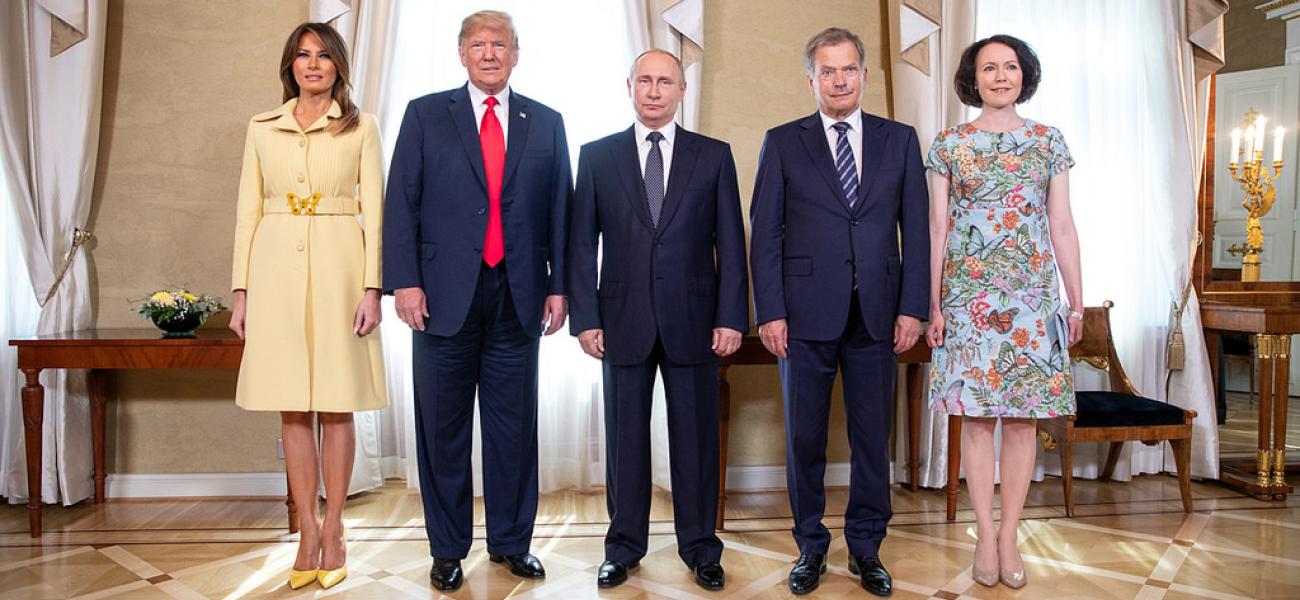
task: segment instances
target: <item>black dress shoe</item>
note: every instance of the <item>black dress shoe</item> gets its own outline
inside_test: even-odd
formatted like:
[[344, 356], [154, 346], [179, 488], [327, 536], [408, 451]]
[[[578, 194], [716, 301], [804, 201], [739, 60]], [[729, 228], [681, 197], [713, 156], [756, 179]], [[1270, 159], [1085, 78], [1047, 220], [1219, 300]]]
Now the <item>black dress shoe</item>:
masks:
[[463, 574], [459, 560], [446, 560], [433, 557], [430, 579], [435, 589], [448, 592], [457, 590], [463, 584]]
[[877, 557], [870, 558], [854, 556], [850, 556], [850, 561], [848, 567], [850, 572], [861, 577], [861, 586], [872, 594], [883, 597], [889, 597], [892, 593], [892, 577]]
[[700, 587], [710, 591], [715, 591], [723, 589], [725, 582], [725, 573], [721, 565], [717, 563], [698, 563], [693, 569], [695, 576], [695, 581]]
[[517, 576], [527, 578], [541, 578], [545, 577], [545, 571], [541, 563], [536, 557], [529, 553], [512, 555], [501, 555], [489, 554], [490, 560], [495, 563], [503, 563], [509, 566], [511, 573]]
[[612, 588], [622, 584], [628, 579], [628, 571], [636, 567], [638, 563], [633, 563], [629, 565], [618, 561], [607, 560], [602, 563], [599, 569], [597, 579], [597, 584], [599, 588]]
[[789, 575], [789, 587], [792, 593], [800, 595], [809, 593], [818, 588], [820, 581], [820, 576], [827, 571], [825, 554], [801, 554], [798, 560]]

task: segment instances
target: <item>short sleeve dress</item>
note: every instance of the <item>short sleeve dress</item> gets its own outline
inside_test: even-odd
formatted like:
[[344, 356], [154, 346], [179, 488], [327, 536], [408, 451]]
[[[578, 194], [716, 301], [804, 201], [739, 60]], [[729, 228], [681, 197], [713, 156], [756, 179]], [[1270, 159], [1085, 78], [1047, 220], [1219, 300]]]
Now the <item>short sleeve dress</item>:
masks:
[[944, 320], [944, 344], [933, 352], [928, 388], [932, 410], [971, 417], [1048, 418], [1075, 413], [1075, 401], [1067, 351], [1068, 337], [1046, 210], [1049, 179], [1074, 164], [1062, 135], [1054, 128], [1028, 120], [1019, 128], [1004, 132], [987, 132], [965, 123], [941, 132], [931, 146], [927, 168], [950, 179], [949, 218], [941, 280], [940, 305]]

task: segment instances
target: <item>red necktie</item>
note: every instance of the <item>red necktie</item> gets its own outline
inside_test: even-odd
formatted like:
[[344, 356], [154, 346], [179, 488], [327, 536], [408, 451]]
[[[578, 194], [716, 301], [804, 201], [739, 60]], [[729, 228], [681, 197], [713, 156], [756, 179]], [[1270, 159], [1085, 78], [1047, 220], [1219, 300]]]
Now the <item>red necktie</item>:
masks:
[[499, 103], [495, 97], [489, 96], [484, 103], [487, 107], [481, 122], [480, 131], [480, 141], [487, 185], [489, 204], [489, 216], [483, 251], [483, 260], [490, 267], [495, 267], [504, 257], [504, 249], [501, 210], [500, 202], [506, 149], [503, 131], [494, 109]]

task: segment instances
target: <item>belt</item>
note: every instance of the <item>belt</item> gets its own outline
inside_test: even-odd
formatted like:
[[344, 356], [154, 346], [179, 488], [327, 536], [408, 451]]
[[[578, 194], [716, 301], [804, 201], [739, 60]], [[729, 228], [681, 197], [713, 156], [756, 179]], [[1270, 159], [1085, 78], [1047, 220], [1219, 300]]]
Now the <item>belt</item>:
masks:
[[263, 203], [263, 214], [284, 213], [300, 216], [340, 215], [353, 216], [360, 213], [360, 204], [356, 198], [344, 197], [326, 197], [319, 194], [312, 194], [304, 198], [288, 192], [284, 197], [265, 197]]

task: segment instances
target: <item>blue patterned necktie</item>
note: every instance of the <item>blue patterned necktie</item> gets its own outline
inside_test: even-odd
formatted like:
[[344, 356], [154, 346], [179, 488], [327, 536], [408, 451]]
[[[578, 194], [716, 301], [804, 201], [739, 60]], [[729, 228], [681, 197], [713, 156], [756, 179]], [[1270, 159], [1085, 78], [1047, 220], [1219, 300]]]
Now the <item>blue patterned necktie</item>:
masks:
[[657, 229], [662, 210], [665, 193], [664, 188], [664, 171], [663, 158], [659, 142], [665, 138], [659, 131], [653, 131], [648, 134], [647, 138], [652, 144], [646, 161], [643, 178], [652, 225]]
[[838, 132], [836, 148], [836, 170], [843, 191], [850, 206], [855, 203], [858, 192], [858, 177], [856, 164], [848, 138], [848, 132], [851, 126], [846, 122], [838, 122], [831, 126]]

